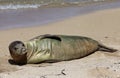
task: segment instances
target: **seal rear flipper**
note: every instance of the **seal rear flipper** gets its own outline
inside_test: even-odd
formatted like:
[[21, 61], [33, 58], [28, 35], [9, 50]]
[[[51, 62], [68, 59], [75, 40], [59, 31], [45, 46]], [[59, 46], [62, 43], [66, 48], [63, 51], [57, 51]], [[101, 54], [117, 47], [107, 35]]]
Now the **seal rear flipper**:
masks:
[[104, 46], [106, 45], [101, 44], [97, 45], [99, 46], [98, 50], [101, 51], [114, 52], [118, 51], [119, 50], [108, 47]]

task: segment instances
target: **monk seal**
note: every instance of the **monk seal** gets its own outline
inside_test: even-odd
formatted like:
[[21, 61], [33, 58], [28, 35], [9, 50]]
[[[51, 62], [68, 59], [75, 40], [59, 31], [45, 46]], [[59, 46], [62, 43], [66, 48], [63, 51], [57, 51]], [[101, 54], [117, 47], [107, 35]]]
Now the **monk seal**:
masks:
[[25, 64], [29, 63], [33, 64], [33, 63], [50, 62], [66, 61], [69, 60], [76, 59], [87, 56], [88, 55], [95, 52], [96, 51], [103, 51], [114, 52], [118, 50], [111, 48], [105, 46], [97, 41], [93, 39], [88, 37], [78, 36], [59, 35], [41, 35], [39, 36], [38, 36], [25, 42], [20, 41], [16, 41], [12, 42], [9, 46], [9, 50], [12, 57], [14, 61], [18, 64]]

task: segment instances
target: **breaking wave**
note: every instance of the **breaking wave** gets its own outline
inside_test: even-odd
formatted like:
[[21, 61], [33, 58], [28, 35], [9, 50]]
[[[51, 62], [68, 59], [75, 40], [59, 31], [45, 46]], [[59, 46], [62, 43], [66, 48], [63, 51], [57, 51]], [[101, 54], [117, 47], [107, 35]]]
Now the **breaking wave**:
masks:
[[91, 3], [103, 2], [108, 1], [113, 1], [111, 0], [0, 0], [0, 9], [4, 10], [7, 9], [20, 9], [24, 8], [22, 9], [27, 8], [38, 8], [45, 5], [46, 6], [55, 6], [53, 7], [57, 6], [61, 6], [59, 7], [64, 6], [65, 6], [68, 5], [66, 6], [70, 5], [68, 6], [74, 5], [78, 6], [76, 5], [84, 5], [85, 3], [90, 4], [88, 3], [92, 4]]
[[20, 8], [18, 9], [25, 8], [37, 8], [41, 6], [42, 5], [37, 4], [33, 5], [28, 4], [24, 5], [16, 5], [11, 4], [7, 5], [0, 5], [0, 9], [4, 9], [2, 10], [7, 9], [17, 9]]

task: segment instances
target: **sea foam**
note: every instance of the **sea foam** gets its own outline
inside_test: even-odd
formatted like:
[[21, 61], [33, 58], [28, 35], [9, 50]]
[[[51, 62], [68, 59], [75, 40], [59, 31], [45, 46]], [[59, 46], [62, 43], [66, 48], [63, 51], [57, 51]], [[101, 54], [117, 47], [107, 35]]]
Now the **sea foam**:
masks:
[[0, 5], [0, 9], [4, 10], [5, 9], [15, 9], [28, 8], [38, 8], [42, 5], [38, 4], [29, 4], [21, 5], [17, 4], [17, 5], [10, 4], [8, 5]]

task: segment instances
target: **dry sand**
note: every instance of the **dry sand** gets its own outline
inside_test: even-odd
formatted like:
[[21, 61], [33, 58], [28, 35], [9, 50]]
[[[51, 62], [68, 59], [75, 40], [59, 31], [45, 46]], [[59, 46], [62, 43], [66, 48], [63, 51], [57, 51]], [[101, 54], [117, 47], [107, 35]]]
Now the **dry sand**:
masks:
[[15, 29], [0, 31], [0, 41], [1, 45], [0, 46], [0, 78], [120, 78], [120, 51], [118, 51], [114, 53], [110, 53], [99, 51], [96, 52], [84, 58], [79, 59], [70, 61], [65, 61], [56, 63], [48, 64], [49, 63], [41, 64], [30, 64], [22, 66], [15, 65], [11, 65], [8, 61], [8, 59], [10, 59], [8, 48], [9, 43], [15, 40], [20, 40], [25, 41], [29, 40], [29, 39], [42, 34], [61, 34], [87, 36], [97, 40], [105, 44], [106, 45], [117, 49], [120, 50], [120, 8], [115, 8], [117, 9], [110, 9], [98, 11], [85, 15], [73, 17], [62, 21], [46, 25], [47, 26], [43, 26], [24, 28]]

